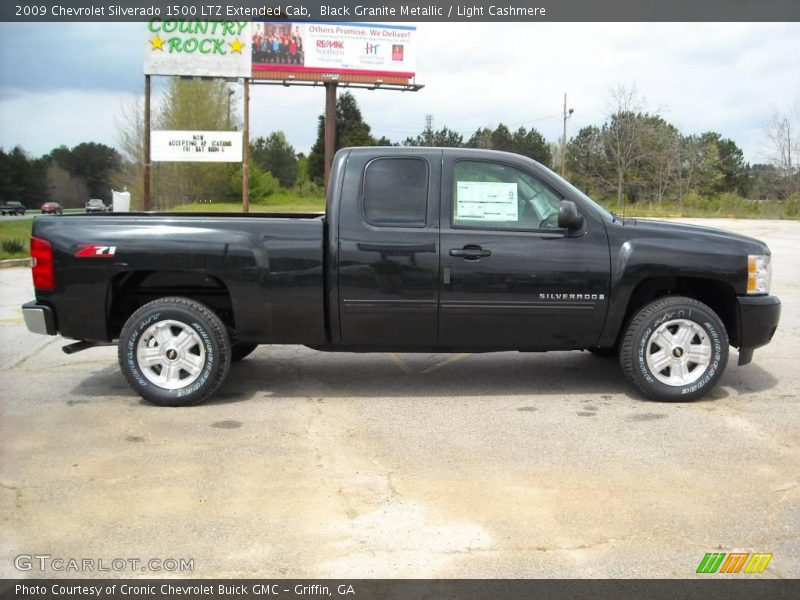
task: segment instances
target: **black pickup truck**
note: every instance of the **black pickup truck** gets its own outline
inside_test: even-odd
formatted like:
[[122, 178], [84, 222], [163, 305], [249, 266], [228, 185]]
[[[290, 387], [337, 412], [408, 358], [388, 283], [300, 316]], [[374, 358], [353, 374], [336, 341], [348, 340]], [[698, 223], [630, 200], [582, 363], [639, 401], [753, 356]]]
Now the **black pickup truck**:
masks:
[[582, 350], [618, 357], [624, 374], [643, 395], [656, 400], [690, 400], [709, 392], [725, 370], [730, 345], [738, 348], [739, 365], [751, 361], [754, 349], [770, 342], [779, 321], [780, 301], [770, 294], [770, 249], [758, 240], [707, 228], [615, 217], [547, 168], [519, 155], [483, 150], [372, 147], [340, 150], [334, 158], [325, 215], [117, 214], [35, 218], [31, 243], [35, 301], [22, 306], [29, 330], [79, 340], [64, 349], [70, 351], [117, 342], [120, 368], [134, 391], [155, 404], [175, 406], [202, 403], [226, 378], [231, 362], [244, 358], [259, 344], [302, 344], [320, 351], [451, 352]]

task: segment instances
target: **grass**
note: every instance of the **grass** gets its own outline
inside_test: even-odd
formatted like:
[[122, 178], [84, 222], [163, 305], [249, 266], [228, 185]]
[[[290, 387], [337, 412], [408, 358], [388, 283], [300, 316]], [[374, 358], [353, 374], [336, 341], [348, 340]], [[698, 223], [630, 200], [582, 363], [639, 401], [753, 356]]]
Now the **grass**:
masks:
[[[321, 195], [315, 195], [301, 194], [293, 190], [283, 190], [262, 200], [251, 202], [250, 211], [254, 213], [294, 213], [325, 212], [325, 198]], [[197, 202], [175, 206], [171, 210], [179, 212], [241, 212], [242, 205], [240, 201], [233, 202]]]
[[0, 260], [19, 258], [27, 258], [29, 255], [29, 241], [33, 220], [15, 220], [13, 221], [0, 221]]
[[[255, 213], [294, 213], [325, 212], [325, 203], [324, 199], [317, 200], [309, 199], [304, 199], [307, 201], [301, 202], [258, 204], [250, 204], [250, 212]], [[243, 205], [239, 202], [235, 203], [225, 202], [199, 202], [194, 203], [179, 205], [170, 209], [170, 211], [193, 213], [224, 212], [241, 212]]]
[[[800, 219], [797, 196], [784, 201], [766, 200], [751, 200], [727, 193], [715, 198], [704, 198], [690, 193], [683, 203], [672, 201], [659, 202], [642, 200], [624, 205], [624, 215], [631, 217], [669, 217], [714, 218], [766, 219]], [[601, 203], [606, 209], [617, 214], [623, 214], [623, 207], [617, 204], [615, 200]]]

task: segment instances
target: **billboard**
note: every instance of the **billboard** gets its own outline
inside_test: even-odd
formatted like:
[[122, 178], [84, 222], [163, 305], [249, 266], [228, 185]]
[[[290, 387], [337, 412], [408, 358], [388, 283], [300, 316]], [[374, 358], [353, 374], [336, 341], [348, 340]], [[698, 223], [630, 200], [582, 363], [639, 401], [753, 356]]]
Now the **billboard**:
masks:
[[391, 25], [356, 23], [300, 23], [284, 22], [257, 22], [252, 24], [252, 60], [253, 76], [257, 77], [259, 72], [297, 72], [323, 75], [348, 74], [371, 76], [390, 76], [412, 79], [415, 75], [415, 27]]
[[219, 77], [251, 77], [251, 22], [182, 20], [154, 18], [145, 24], [144, 55], [144, 74]]
[[243, 162], [243, 137], [241, 131], [203, 131], [155, 130], [151, 132], [151, 161], [203, 162]]

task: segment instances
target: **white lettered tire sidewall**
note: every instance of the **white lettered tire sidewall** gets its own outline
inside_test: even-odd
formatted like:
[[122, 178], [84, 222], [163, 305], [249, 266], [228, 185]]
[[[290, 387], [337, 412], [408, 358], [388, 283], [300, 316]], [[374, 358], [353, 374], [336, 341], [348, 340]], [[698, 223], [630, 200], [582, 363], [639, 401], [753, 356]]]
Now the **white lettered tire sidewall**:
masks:
[[[660, 401], [688, 401], [693, 400], [709, 392], [717, 383], [725, 369], [729, 352], [729, 342], [727, 332], [724, 325], [712, 309], [700, 302], [689, 298], [676, 296], [658, 300], [642, 308], [631, 320], [623, 339], [620, 360], [623, 371], [628, 379], [648, 398]], [[654, 331], [660, 326], [676, 319], [684, 319], [695, 323], [700, 326], [708, 337], [712, 349], [709, 364], [697, 380], [680, 386], [669, 385], [657, 380], [649, 368], [647, 358], [648, 344]]]
[[[209, 398], [221, 384], [228, 372], [231, 360], [231, 346], [226, 328], [217, 315], [201, 303], [185, 298], [171, 297], [156, 300], [143, 306], [133, 313], [124, 326], [119, 338], [118, 355], [120, 367], [130, 387], [147, 401], [162, 406], [186, 406], [198, 404]], [[199, 337], [205, 351], [205, 360], [200, 375], [186, 387], [175, 389], [168, 389], [158, 386], [143, 374], [137, 359], [137, 346], [142, 335], [157, 322], [169, 320], [179, 321], [192, 329]]]

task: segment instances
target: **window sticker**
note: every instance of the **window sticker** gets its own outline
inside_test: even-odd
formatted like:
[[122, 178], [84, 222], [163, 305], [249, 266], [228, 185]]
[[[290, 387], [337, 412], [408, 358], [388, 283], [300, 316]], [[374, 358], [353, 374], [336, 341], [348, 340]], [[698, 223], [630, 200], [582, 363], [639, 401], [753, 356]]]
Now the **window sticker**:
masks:
[[505, 222], [518, 220], [518, 199], [517, 183], [493, 182], [457, 181], [456, 219], [483, 222]]

